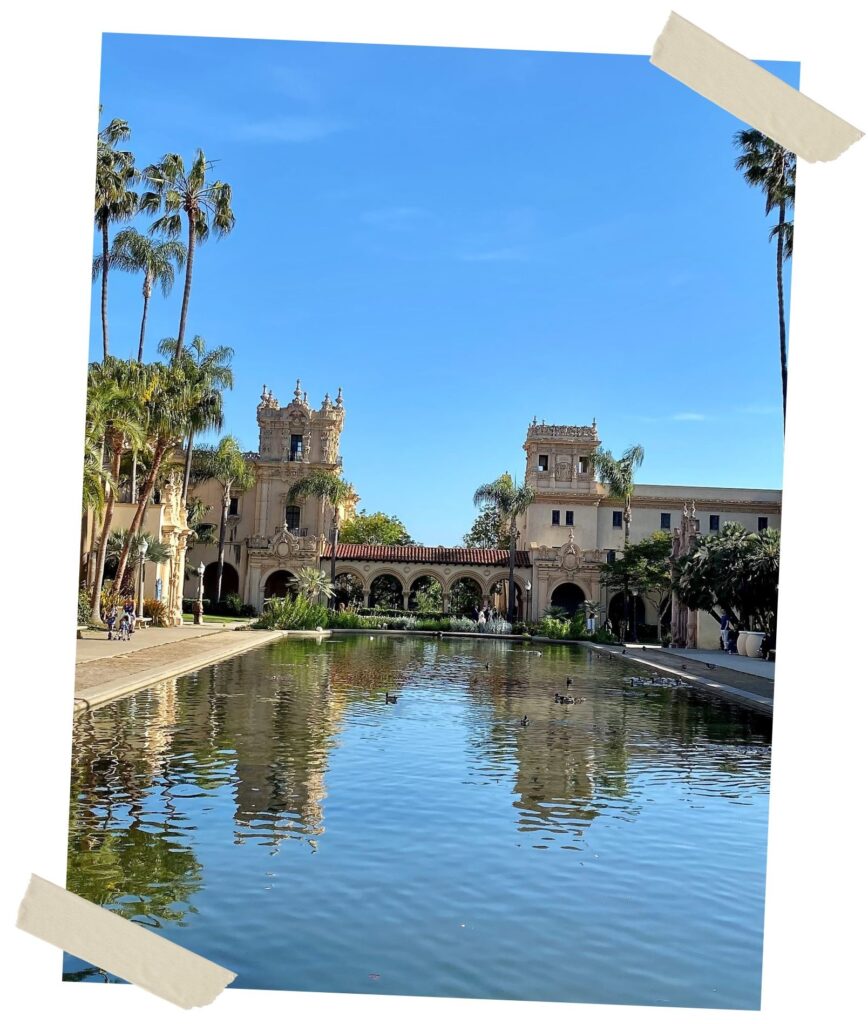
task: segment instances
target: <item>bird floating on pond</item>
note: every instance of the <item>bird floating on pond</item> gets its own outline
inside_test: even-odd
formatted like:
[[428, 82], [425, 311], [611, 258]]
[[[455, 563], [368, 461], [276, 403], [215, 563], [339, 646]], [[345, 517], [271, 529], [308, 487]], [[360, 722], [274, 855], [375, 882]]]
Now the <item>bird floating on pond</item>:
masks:
[[391, 694], [386, 690], [385, 697], [386, 703], [396, 704], [398, 698], [398, 694]]
[[520, 725], [525, 727], [529, 725], [529, 719], [527, 715], [524, 715], [520, 722]]
[[567, 677], [566, 681], [566, 685], [567, 687], [571, 687], [573, 683], [572, 677]]

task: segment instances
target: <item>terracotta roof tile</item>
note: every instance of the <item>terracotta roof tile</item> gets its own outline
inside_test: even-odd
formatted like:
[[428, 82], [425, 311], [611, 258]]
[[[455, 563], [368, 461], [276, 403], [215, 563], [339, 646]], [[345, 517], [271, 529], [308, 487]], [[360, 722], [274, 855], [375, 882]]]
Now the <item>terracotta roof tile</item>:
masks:
[[[478, 565], [508, 567], [509, 561], [509, 551], [499, 549], [426, 547], [418, 546], [388, 546], [361, 544], [337, 544], [337, 560], [351, 561], [355, 560], [467, 565]], [[529, 552], [518, 550], [516, 554], [515, 563], [516, 567], [531, 567]], [[326, 543], [323, 553], [324, 558], [331, 558], [331, 544]]]

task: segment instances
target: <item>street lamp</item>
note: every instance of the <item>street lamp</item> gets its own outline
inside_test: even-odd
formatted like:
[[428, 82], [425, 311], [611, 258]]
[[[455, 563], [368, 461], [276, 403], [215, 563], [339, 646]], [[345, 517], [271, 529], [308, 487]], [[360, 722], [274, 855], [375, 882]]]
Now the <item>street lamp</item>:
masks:
[[145, 558], [148, 548], [148, 543], [146, 539], [142, 537], [138, 546], [140, 558], [139, 586], [138, 601], [138, 608], [137, 617], [142, 620], [143, 617], [144, 585], [144, 576]]
[[632, 639], [634, 643], [637, 642], [637, 599], [639, 591], [637, 587], [632, 587], [631, 591], [633, 599], [632, 604]]
[[198, 577], [198, 587], [196, 604], [194, 610], [194, 624], [201, 625], [203, 616], [203, 590], [205, 567], [204, 563], [200, 561], [197, 571]]
[[530, 580], [528, 580], [525, 585], [526, 594], [527, 594], [524, 612], [524, 616], [525, 622], [530, 621], [531, 613], [531, 596], [532, 584]]

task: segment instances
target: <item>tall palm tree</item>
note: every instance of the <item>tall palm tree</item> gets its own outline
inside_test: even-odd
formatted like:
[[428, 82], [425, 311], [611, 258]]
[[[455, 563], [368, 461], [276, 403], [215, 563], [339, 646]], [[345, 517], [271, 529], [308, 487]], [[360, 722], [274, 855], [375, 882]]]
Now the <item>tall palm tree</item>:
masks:
[[[328, 471], [314, 469], [307, 476], [298, 480], [288, 489], [287, 504], [296, 500], [312, 497], [319, 499], [324, 509], [326, 503], [330, 508], [332, 513], [331, 538], [331, 564], [330, 581], [333, 592], [335, 588], [337, 551], [339, 531], [339, 516], [341, 507], [354, 498], [354, 493], [351, 483]], [[329, 598], [330, 607], [333, 602], [333, 593]]]
[[213, 167], [213, 161], [207, 161], [203, 151], [199, 148], [188, 173], [180, 155], [168, 153], [160, 161], [145, 168], [142, 175], [154, 191], [146, 191], [141, 198], [141, 210], [150, 213], [164, 212], [151, 227], [151, 232], [162, 234], [169, 238], [176, 238], [181, 234], [183, 224], [182, 215], [187, 217], [187, 256], [185, 282], [174, 358], [179, 359], [183, 348], [191, 287], [196, 244], [206, 241], [212, 231], [219, 237], [229, 233], [234, 226], [235, 217], [231, 207], [232, 192], [229, 184], [219, 180], [209, 180], [208, 176]]
[[516, 602], [514, 574], [518, 517], [528, 509], [535, 499], [535, 491], [526, 485], [517, 486], [510, 473], [505, 473], [491, 483], [480, 486], [474, 494], [473, 501], [477, 507], [484, 505], [491, 506], [499, 513], [501, 521], [509, 523], [510, 546], [509, 551], [509, 579], [508, 620], [514, 622]]
[[101, 312], [104, 359], [109, 357], [108, 301], [108, 274], [111, 260], [109, 242], [109, 227], [112, 223], [130, 219], [138, 211], [139, 195], [130, 188], [139, 178], [132, 152], [118, 150], [116, 145], [130, 138], [130, 130], [127, 121], [115, 118], [98, 133], [95, 184], [95, 224], [101, 235], [102, 253], [99, 258], [101, 266]]
[[791, 258], [793, 249], [793, 222], [786, 218], [794, 206], [796, 167], [796, 155], [755, 129], [736, 132], [733, 143], [741, 150], [734, 167], [742, 173], [748, 186], [760, 188], [765, 196], [765, 215], [777, 211], [777, 222], [770, 231], [769, 239], [776, 239], [777, 288], [783, 413], [785, 422], [787, 390], [787, 355], [783, 276], [784, 260]]
[[138, 495], [137, 507], [129, 528], [129, 535], [119, 557], [117, 577], [123, 579], [131, 549], [132, 537], [140, 532], [148, 505], [151, 501], [157, 479], [167, 455], [182, 442], [186, 432], [195, 393], [189, 382], [185, 366], [174, 364], [170, 366], [154, 363], [141, 365], [140, 370], [145, 376], [140, 402], [145, 425], [145, 432], [150, 451], [150, 465]]
[[[164, 296], [168, 297], [174, 283], [176, 270], [184, 266], [187, 248], [181, 242], [171, 239], [156, 243], [133, 228], [127, 228], [117, 233], [113, 240], [109, 257], [110, 267], [133, 273], [143, 273], [143, 308], [138, 349], [138, 363], [142, 362], [149, 304], [154, 284], [159, 285]], [[99, 274], [103, 261], [101, 256], [94, 260], [94, 278]]]
[[100, 625], [100, 595], [108, 542], [110, 535], [122, 455], [126, 446], [137, 447], [143, 440], [141, 412], [141, 369], [137, 364], [109, 358], [98, 364], [92, 364], [87, 387], [100, 395], [105, 419], [105, 444], [111, 456], [109, 475], [113, 485], [108, 489], [97, 550], [91, 602], [91, 620]]
[[233, 349], [227, 346], [219, 346], [212, 350], [207, 349], [205, 339], [197, 334], [190, 345], [183, 350], [180, 357], [175, 357], [177, 343], [176, 339], [166, 338], [160, 342], [159, 353], [165, 357], [181, 359], [196, 397], [191, 406], [186, 443], [185, 464], [181, 500], [186, 503], [189, 487], [193, 457], [193, 443], [195, 435], [210, 430], [220, 430], [223, 425], [223, 391], [233, 387], [234, 379], [230, 364], [234, 354]]
[[[616, 459], [609, 450], [597, 451], [591, 456], [591, 464], [596, 470], [602, 482], [607, 485], [610, 497], [623, 502], [624, 549], [628, 549], [632, 514], [632, 497], [635, 486], [635, 471], [644, 461], [645, 450], [641, 445], [635, 444], [625, 450], [620, 459]], [[623, 616], [621, 625], [622, 639], [624, 638], [627, 618], [629, 594], [626, 578], [623, 593]]]
[[250, 490], [256, 482], [255, 470], [245, 457], [236, 439], [231, 434], [220, 439], [216, 447], [204, 446], [197, 451], [197, 477], [201, 479], [212, 479], [220, 483], [222, 494], [218, 546], [218, 572], [216, 598], [218, 603], [221, 599], [227, 525], [231, 500], [233, 493], [238, 494]]

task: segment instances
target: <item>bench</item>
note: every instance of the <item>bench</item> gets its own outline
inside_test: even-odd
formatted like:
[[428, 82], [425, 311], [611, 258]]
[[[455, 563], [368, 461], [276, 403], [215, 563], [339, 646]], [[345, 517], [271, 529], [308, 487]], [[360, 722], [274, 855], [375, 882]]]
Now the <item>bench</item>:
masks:
[[149, 628], [152, 622], [152, 617], [143, 616], [141, 617], [136, 617], [135, 622], [135, 629], [145, 629]]

